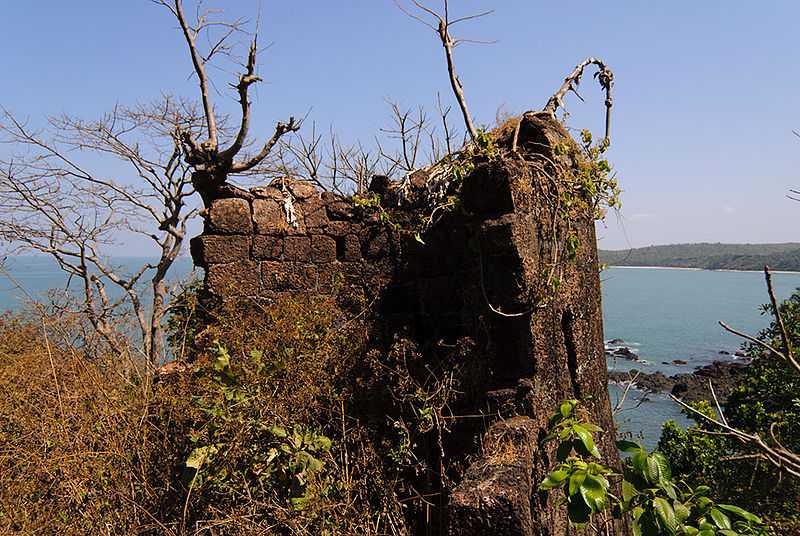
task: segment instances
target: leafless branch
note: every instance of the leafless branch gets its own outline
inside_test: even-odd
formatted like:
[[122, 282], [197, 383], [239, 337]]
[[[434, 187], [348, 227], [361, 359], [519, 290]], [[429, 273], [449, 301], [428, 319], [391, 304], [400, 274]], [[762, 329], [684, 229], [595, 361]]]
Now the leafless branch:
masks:
[[[396, 5], [403, 13], [427, 26], [436, 32], [444, 49], [451, 86], [462, 113], [465, 124], [470, 137], [473, 141], [478, 137], [478, 132], [474, 124], [472, 116], [469, 110], [463, 87], [457, 73], [452, 51], [458, 44], [470, 42], [475, 43], [491, 43], [459, 38], [453, 38], [450, 33], [450, 28], [457, 23], [476, 19], [492, 14], [492, 10], [462, 17], [451, 20], [449, 16], [449, 0], [444, 0], [443, 7], [443, 15], [426, 6], [417, 0], [411, 0], [418, 11], [426, 15], [422, 16], [403, 6], [399, 1], [395, 0]], [[434, 23], [429, 22], [424, 16], [432, 18]]]
[[[98, 120], [88, 122], [67, 115], [49, 119], [46, 130], [36, 131], [4, 109], [0, 123], [0, 137], [11, 148], [11, 156], [0, 159], [0, 237], [18, 250], [36, 251], [50, 256], [65, 273], [81, 282], [82, 310], [95, 330], [112, 349], [119, 350], [119, 318], [122, 310], [129, 310], [137, 324], [144, 353], [152, 364], [163, 357], [162, 327], [167, 273], [181, 251], [189, 218], [195, 213], [186, 203], [192, 192], [188, 166], [183, 159], [182, 142], [176, 133], [179, 129], [193, 130], [203, 123], [203, 116], [190, 114], [179, 101], [166, 97], [157, 103], [130, 108], [118, 106]], [[155, 263], [146, 262], [131, 271], [122, 269], [109, 261], [109, 248], [133, 234], [142, 234], [152, 240], [158, 251]], [[121, 179], [110, 178], [92, 169], [98, 158], [110, 158], [105, 167], [128, 168], [128, 176]], [[151, 300], [146, 304], [141, 295], [146, 280]]]
[[[783, 352], [787, 359], [793, 361], [793, 354], [791, 344], [782, 315], [779, 308], [772, 282], [772, 276], [769, 267], [765, 265], [764, 270], [764, 274], [771, 305], [777, 326], [778, 326], [783, 348]], [[800, 367], [798, 367], [796, 361], [791, 364], [800, 372]]]
[[209, 83], [205, 68], [205, 62], [198, 49], [196, 40], [199, 33], [205, 26], [200, 19], [196, 28], [190, 27], [184, 14], [182, 0], [175, 0], [171, 7], [166, 0], [160, 0], [159, 3], [169, 8], [178, 20], [189, 50], [195, 72], [198, 77], [205, 118], [207, 126], [208, 146], [210, 150], [216, 151], [218, 147], [218, 135], [216, 123], [216, 116], [209, 92]]
[[562, 85], [549, 99], [543, 110], [544, 111], [554, 115], [558, 108], [564, 108], [564, 98], [569, 91], [573, 92], [582, 100], [577, 90], [586, 67], [590, 65], [596, 65], [599, 70], [594, 76], [598, 81], [602, 89], [604, 89], [606, 94], [605, 104], [606, 108], [605, 137], [604, 142], [606, 145], [610, 144], [611, 115], [611, 111], [613, 104], [612, 94], [613, 84], [613, 73], [603, 61], [597, 58], [591, 57], [578, 64], [575, 68], [565, 79]]
[[[211, 80], [206, 69], [215, 55], [232, 56], [232, 48], [228, 41], [234, 34], [245, 33], [246, 21], [242, 19], [231, 21], [218, 20], [215, 11], [198, 12], [193, 22], [186, 18], [182, 0], [151, 0], [157, 4], [164, 7], [177, 19], [189, 51], [195, 73], [198, 77], [204, 117], [208, 139], [198, 143], [195, 131], [178, 128], [176, 132], [185, 153], [184, 159], [194, 170], [193, 185], [207, 204], [219, 196], [231, 174], [245, 174], [260, 165], [283, 136], [300, 130], [301, 122], [292, 117], [286, 123], [278, 121], [273, 135], [263, 145], [257, 153], [237, 162], [236, 158], [248, 143], [252, 113], [249, 92], [251, 87], [262, 80], [257, 73], [258, 35], [256, 31], [252, 37], [243, 71], [239, 76], [238, 83], [230, 85], [236, 90], [241, 113], [238, 129], [229, 146], [220, 150], [221, 129], [219, 125], [220, 118], [215, 109], [210, 94]], [[201, 51], [198, 39], [202, 34], [207, 38], [208, 46], [205, 52]], [[210, 37], [213, 30], [215, 37]]]
[[[761, 437], [756, 434], [750, 434], [735, 428], [718, 419], [709, 416], [692, 407], [673, 395], [670, 395], [671, 398], [689, 412], [718, 427], [724, 431], [723, 433], [738, 440], [744, 444], [755, 448], [761, 452], [765, 459], [777, 467], [796, 477], [800, 478], [800, 456], [786, 449], [778, 443], [774, 447], [767, 444]], [[715, 433], [712, 431], [708, 432], [702, 429], [702, 433]]]
[[625, 387], [621, 396], [615, 405], [612, 411], [612, 415], [616, 415], [620, 414], [623, 410], [624, 404], [626, 400], [628, 394], [630, 390], [633, 386], [641, 373], [641, 371], [637, 371], [633, 377], [629, 377], [629, 381], [625, 382]]

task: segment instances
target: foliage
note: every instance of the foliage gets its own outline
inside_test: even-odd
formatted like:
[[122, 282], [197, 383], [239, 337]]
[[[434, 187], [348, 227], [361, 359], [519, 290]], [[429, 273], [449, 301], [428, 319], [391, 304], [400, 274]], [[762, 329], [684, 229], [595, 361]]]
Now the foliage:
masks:
[[[696, 419], [696, 424], [683, 431], [673, 422], [665, 423], [658, 449], [665, 454], [679, 475], [710, 486], [715, 493], [727, 499], [735, 499], [783, 530], [800, 525], [796, 510], [797, 503], [800, 498], [800, 482], [791, 478], [776, 478], [775, 468], [757, 457], [757, 453], [728, 437], [706, 434], [717, 431], [705, 421]], [[755, 344], [744, 344], [745, 351], [755, 359], [729, 397], [724, 410], [728, 423], [739, 429], [768, 438], [771, 427], [785, 446], [795, 451], [800, 450], [800, 377], [782, 362], [764, 354]], [[779, 306], [793, 346], [800, 343], [800, 290]], [[773, 323], [759, 334], [757, 338], [772, 345], [781, 346], [777, 323]], [[708, 401], [694, 405], [709, 415], [715, 415]], [[761, 307], [764, 314], [771, 314], [771, 305]]]
[[[708, 476], [723, 470], [720, 459], [723, 453], [727, 454], [727, 441], [721, 436], [698, 433], [692, 429], [685, 431], [674, 421], [668, 421], [663, 424], [661, 437], [658, 446], [658, 450], [667, 456], [674, 473], [697, 483], [712, 486], [716, 494], [722, 492], [716, 485], [715, 478], [708, 478]], [[706, 400], [689, 404], [694, 408], [710, 416], [714, 416], [715, 412]]]
[[233, 523], [235, 519], [248, 518], [248, 524], [240, 527], [245, 532], [269, 526], [278, 533], [307, 534], [374, 534], [390, 520], [400, 527], [404, 521], [394, 498], [393, 480], [386, 478], [383, 459], [370, 444], [367, 431], [352, 407], [355, 372], [365, 348], [364, 324], [352, 320], [352, 313], [341, 309], [332, 298], [317, 296], [285, 296], [265, 308], [256, 303], [223, 305], [210, 313], [210, 323], [197, 337], [196, 346], [205, 350], [196, 355], [191, 381], [191, 407], [185, 428], [191, 448], [185, 451], [183, 478], [185, 485], [186, 522]]
[[[580, 527], [588, 526], [599, 533], [605, 533], [612, 519], [627, 518], [633, 527], [636, 536], [687, 535], [711, 536], [766, 535], [761, 519], [739, 507], [715, 502], [709, 496], [711, 489], [706, 486], [693, 487], [684, 481], [677, 481], [673, 478], [670, 465], [666, 457], [658, 452], [648, 453], [638, 444], [628, 441], [618, 441], [618, 448], [629, 456], [623, 460], [622, 475], [595, 460], [601, 458], [593, 440], [593, 433], [603, 431], [582, 417], [579, 400], [569, 400], [562, 403], [550, 422], [550, 432], [544, 441], [558, 440], [556, 455], [559, 464], [540, 484], [540, 490], [562, 489], [570, 522]], [[611, 479], [620, 478], [621, 498], [613, 494]]]
[[200, 301], [200, 294], [203, 288], [203, 281], [199, 279], [194, 279], [180, 286], [173, 294], [169, 302], [167, 317], [164, 329], [168, 345], [174, 358], [181, 359], [192, 345], [196, 337], [203, 328], [203, 307]]
[[620, 198], [621, 192], [616, 177], [609, 162], [604, 156], [608, 148], [606, 141], [594, 145], [591, 132], [585, 129], [581, 133], [581, 146], [579, 151], [571, 144], [559, 144], [554, 147], [555, 156], [569, 155], [580, 159], [573, 180], [567, 182], [566, 186], [561, 193], [562, 199], [562, 218], [568, 218], [574, 216], [576, 212], [589, 212], [597, 220], [603, 220], [606, 215], [607, 209], [618, 209], [622, 206]]

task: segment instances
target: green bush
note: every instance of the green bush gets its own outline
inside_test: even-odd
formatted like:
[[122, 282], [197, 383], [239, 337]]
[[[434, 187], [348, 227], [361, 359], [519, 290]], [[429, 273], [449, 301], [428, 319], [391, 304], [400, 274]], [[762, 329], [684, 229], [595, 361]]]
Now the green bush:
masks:
[[[800, 481], [788, 475], [780, 475], [775, 467], [757, 456], [758, 452], [729, 437], [704, 433], [720, 431], [707, 422], [689, 414], [697, 423], [684, 431], [673, 421], [664, 424], [658, 449], [665, 454], [678, 476], [709, 486], [718, 496], [735, 501], [764, 517], [781, 533], [800, 531], [800, 518], [797, 513], [797, 505], [800, 501]], [[763, 352], [759, 346], [749, 343], [743, 347], [754, 360], [729, 397], [725, 409], [725, 414], [730, 426], [768, 438], [771, 427], [787, 448], [796, 452], [800, 451], [800, 378], [790, 367]], [[800, 290], [779, 306], [792, 343], [796, 348], [800, 343]], [[758, 335], [759, 339], [777, 347], [781, 346], [778, 325], [774, 322]], [[716, 415], [710, 403], [704, 402], [693, 406], [709, 415]], [[771, 306], [765, 305], [762, 309], [763, 314], [772, 314]]]
[[[618, 448], [629, 456], [624, 459], [621, 474], [599, 462], [600, 455], [592, 434], [602, 430], [582, 417], [579, 400], [569, 400], [562, 403], [550, 422], [550, 431], [543, 442], [557, 440], [556, 457], [559, 464], [540, 484], [539, 489], [546, 491], [561, 488], [570, 522], [579, 527], [589, 527], [597, 534], [609, 534], [614, 528], [614, 520], [624, 520], [630, 523], [636, 536], [714, 536], [765, 535], [766, 531], [760, 518], [737, 506], [717, 502], [711, 499], [711, 489], [707, 486], [697, 486], [674, 478], [667, 458], [659, 452], [648, 453], [638, 444], [628, 441], [618, 441]], [[616, 480], [621, 490], [621, 498], [612, 493], [612, 480]]]

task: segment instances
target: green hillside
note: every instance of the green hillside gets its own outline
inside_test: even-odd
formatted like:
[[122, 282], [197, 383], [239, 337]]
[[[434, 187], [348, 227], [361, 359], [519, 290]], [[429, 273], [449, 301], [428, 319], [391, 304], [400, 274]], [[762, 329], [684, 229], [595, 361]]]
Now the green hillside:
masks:
[[696, 243], [653, 246], [623, 250], [600, 250], [600, 262], [612, 266], [654, 266], [696, 268], [717, 270], [724, 269], [747, 270], [762, 270], [765, 264], [774, 270], [800, 271], [800, 243], [758, 244], [742, 244]]

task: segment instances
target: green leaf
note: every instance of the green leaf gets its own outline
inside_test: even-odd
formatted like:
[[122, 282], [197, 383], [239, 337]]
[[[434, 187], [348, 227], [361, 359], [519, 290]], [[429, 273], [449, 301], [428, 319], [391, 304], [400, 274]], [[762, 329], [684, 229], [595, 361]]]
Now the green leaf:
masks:
[[540, 484], [539, 489], [542, 490], [549, 490], [560, 486], [569, 476], [569, 472], [565, 470], [557, 470], [548, 474], [544, 481]]
[[595, 444], [591, 433], [587, 430], [580, 424], [574, 424], [572, 428], [576, 435], [580, 438], [581, 442], [585, 448], [588, 453], [597, 458], [601, 457], [600, 453]]
[[193, 450], [185, 462], [185, 466], [199, 471], [202, 467], [218, 450], [216, 446], [208, 446], [198, 447]]
[[713, 504], [713, 501], [712, 501], [706, 497], [699, 497], [696, 501], [696, 503], [699, 509], [704, 510], [708, 507]]
[[217, 342], [216, 351], [216, 355], [214, 363], [214, 369], [219, 372], [225, 372], [230, 366], [230, 356], [226, 348]]
[[288, 434], [287, 430], [279, 426], [271, 426], [267, 428], [268, 432], [274, 436], [280, 438], [287, 438]]
[[576, 495], [579, 491], [582, 484], [586, 477], [586, 472], [581, 470], [576, 470], [571, 474], [569, 481], [568, 491], [570, 496]]
[[639, 492], [633, 484], [626, 480], [622, 480], [622, 493], [623, 499], [627, 504], [634, 498], [639, 495]]
[[608, 505], [607, 489], [604, 485], [600, 478], [592, 475], [587, 475], [580, 487], [580, 491], [585, 503], [589, 506], [594, 513], [604, 510]]
[[707, 496], [711, 493], [711, 488], [709, 486], [703, 485], [699, 485], [701, 486], [697, 486], [694, 490], [694, 494], [700, 496]]
[[643, 451], [643, 447], [635, 442], [624, 440], [618, 440], [617, 443], [617, 447], [621, 452], [630, 453], [635, 453]]
[[332, 441], [326, 436], [317, 434], [314, 438], [313, 445], [318, 450], [329, 451], [332, 445]]
[[671, 479], [671, 468], [669, 463], [666, 457], [662, 453], [658, 452], [653, 452], [650, 456], [657, 464], [659, 468], [659, 481], [666, 481]]
[[642, 448], [641, 450], [633, 455], [630, 459], [630, 466], [633, 471], [639, 476], [646, 478], [645, 473], [648, 458], [646, 454]]
[[668, 501], [660, 497], [658, 497], [653, 500], [653, 505], [657, 515], [666, 529], [668, 529], [670, 533], [674, 532], [678, 524], [674, 510]]
[[582, 426], [592, 433], [601, 433], [605, 431], [600, 427], [592, 423], [582, 423]]
[[292, 506], [294, 510], [302, 510], [306, 508], [311, 498], [306, 496], [296, 497], [290, 500]]
[[566, 400], [559, 406], [559, 411], [563, 418], [567, 418], [570, 417], [577, 403], [577, 400]]
[[678, 523], [682, 523], [687, 520], [690, 514], [690, 509], [685, 505], [679, 501], [674, 501], [672, 506], [675, 514], [676, 519]]
[[760, 524], [764, 523], [761, 518], [739, 507], [733, 505], [721, 504], [717, 504], [717, 507], [722, 510], [724, 510], [737, 516], [749, 522]]
[[731, 529], [732, 527], [730, 520], [723, 512], [716, 508], [712, 508], [709, 513], [715, 524], [721, 529]]
[[652, 484], [656, 484], [660, 482], [661, 478], [661, 467], [657, 459], [652, 455], [646, 457], [644, 468], [644, 475], [647, 481]]
[[660, 486], [671, 500], [677, 500], [677, 491], [675, 485], [669, 480], [662, 478], [660, 481]]
[[414, 237], [417, 242], [423, 245], [425, 245], [425, 243], [421, 236], [419, 232], [418, 232], [414, 234]]

